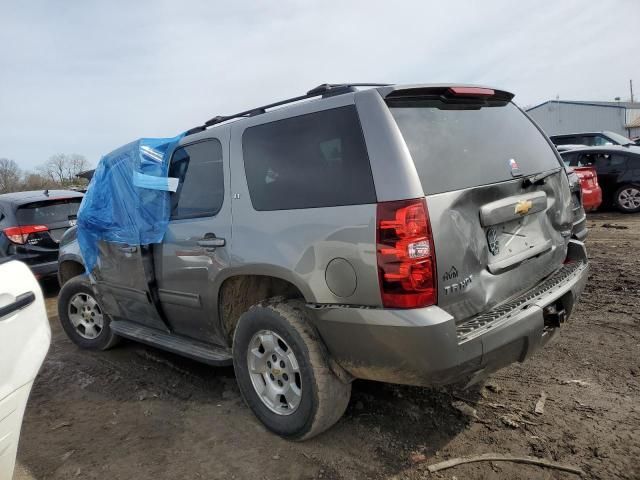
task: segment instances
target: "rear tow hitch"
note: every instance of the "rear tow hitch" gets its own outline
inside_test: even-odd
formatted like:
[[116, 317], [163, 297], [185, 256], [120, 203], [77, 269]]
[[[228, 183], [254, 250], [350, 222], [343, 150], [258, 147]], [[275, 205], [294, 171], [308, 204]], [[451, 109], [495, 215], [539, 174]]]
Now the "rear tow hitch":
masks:
[[556, 328], [560, 327], [566, 320], [567, 316], [566, 310], [561, 303], [557, 303], [544, 307], [543, 311], [544, 325], [545, 327]]

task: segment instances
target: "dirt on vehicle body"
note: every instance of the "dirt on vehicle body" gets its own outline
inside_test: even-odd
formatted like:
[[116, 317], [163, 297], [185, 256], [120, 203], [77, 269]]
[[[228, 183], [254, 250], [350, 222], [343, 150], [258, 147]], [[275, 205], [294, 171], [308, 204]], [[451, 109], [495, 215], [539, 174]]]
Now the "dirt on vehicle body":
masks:
[[[240, 397], [231, 368], [213, 368], [134, 343], [102, 353], [81, 351], [68, 340], [55, 317], [55, 297], [48, 299], [54, 338], [50, 354], [35, 385], [27, 412], [18, 458], [19, 464], [16, 480], [85, 478], [90, 479], [237, 478], [413, 479], [426, 478], [578, 478], [571, 474], [532, 466], [493, 462], [465, 465], [430, 475], [427, 466], [453, 457], [494, 452], [534, 456], [580, 467], [588, 478], [639, 478], [640, 472], [636, 459], [640, 453], [640, 262], [635, 252], [640, 245], [640, 216], [599, 213], [589, 217], [590, 236], [587, 241], [592, 266], [587, 286], [568, 329], [528, 363], [514, 365], [491, 376], [482, 388], [464, 392], [398, 386], [357, 380], [345, 417], [333, 429], [311, 441], [301, 444], [288, 442], [270, 434], [256, 422]], [[546, 395], [542, 415], [534, 412], [544, 391]]]

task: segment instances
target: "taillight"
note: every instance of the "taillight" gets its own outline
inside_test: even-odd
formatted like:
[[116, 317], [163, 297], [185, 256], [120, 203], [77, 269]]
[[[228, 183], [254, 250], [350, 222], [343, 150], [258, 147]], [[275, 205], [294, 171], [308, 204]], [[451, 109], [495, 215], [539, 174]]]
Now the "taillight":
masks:
[[437, 300], [435, 255], [430, 223], [425, 199], [408, 200], [378, 203], [377, 208], [377, 261], [383, 306], [387, 308], [410, 308], [423, 307], [435, 304]]
[[48, 230], [48, 227], [43, 225], [31, 225], [29, 226], [21, 226], [5, 228], [3, 231], [10, 241], [17, 244], [21, 244], [21, 245], [26, 243], [30, 234], [35, 233], [43, 232]]

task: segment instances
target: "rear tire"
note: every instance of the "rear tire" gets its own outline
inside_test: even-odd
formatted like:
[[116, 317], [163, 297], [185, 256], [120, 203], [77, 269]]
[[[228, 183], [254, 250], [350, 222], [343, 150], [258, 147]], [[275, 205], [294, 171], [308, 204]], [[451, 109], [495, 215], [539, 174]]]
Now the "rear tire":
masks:
[[297, 301], [279, 301], [275, 299], [252, 307], [240, 317], [233, 339], [233, 359], [237, 382], [245, 402], [262, 423], [271, 431], [287, 439], [304, 440], [314, 437], [329, 428], [341, 418], [349, 402], [352, 384], [342, 382], [329, 367], [327, 351], [306, 316], [304, 303]]
[[110, 319], [102, 310], [96, 299], [93, 289], [86, 275], [81, 275], [72, 278], [63, 285], [58, 298], [58, 313], [61, 324], [67, 335], [75, 344], [84, 349], [101, 350], [106, 350], [116, 345], [120, 339], [110, 328]]
[[614, 204], [622, 213], [635, 213], [640, 212], [640, 186], [627, 184], [623, 186], [616, 191], [614, 198]]

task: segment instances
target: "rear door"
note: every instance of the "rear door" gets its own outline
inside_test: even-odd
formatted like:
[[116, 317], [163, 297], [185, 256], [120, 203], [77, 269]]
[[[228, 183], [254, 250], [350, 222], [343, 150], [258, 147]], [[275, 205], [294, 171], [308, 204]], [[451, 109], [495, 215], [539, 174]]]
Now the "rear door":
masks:
[[562, 265], [571, 231], [572, 219], [571, 198], [566, 174], [553, 148], [538, 128], [510, 100], [510, 94], [503, 92], [459, 95], [446, 89], [393, 92], [385, 98], [411, 154], [426, 197], [434, 238], [438, 276], [438, 304], [461, 321], [529, 289]]
[[231, 205], [224, 193], [229, 191], [228, 150], [228, 129], [218, 129], [218, 136], [208, 138], [182, 145], [175, 150], [171, 160], [169, 176], [180, 179], [178, 190], [172, 196], [172, 208], [171, 219], [163, 243], [154, 247], [154, 253], [159, 299], [171, 327], [176, 333], [205, 342], [223, 344], [224, 335], [218, 322], [218, 299], [215, 285], [219, 272], [230, 264], [231, 222]]

